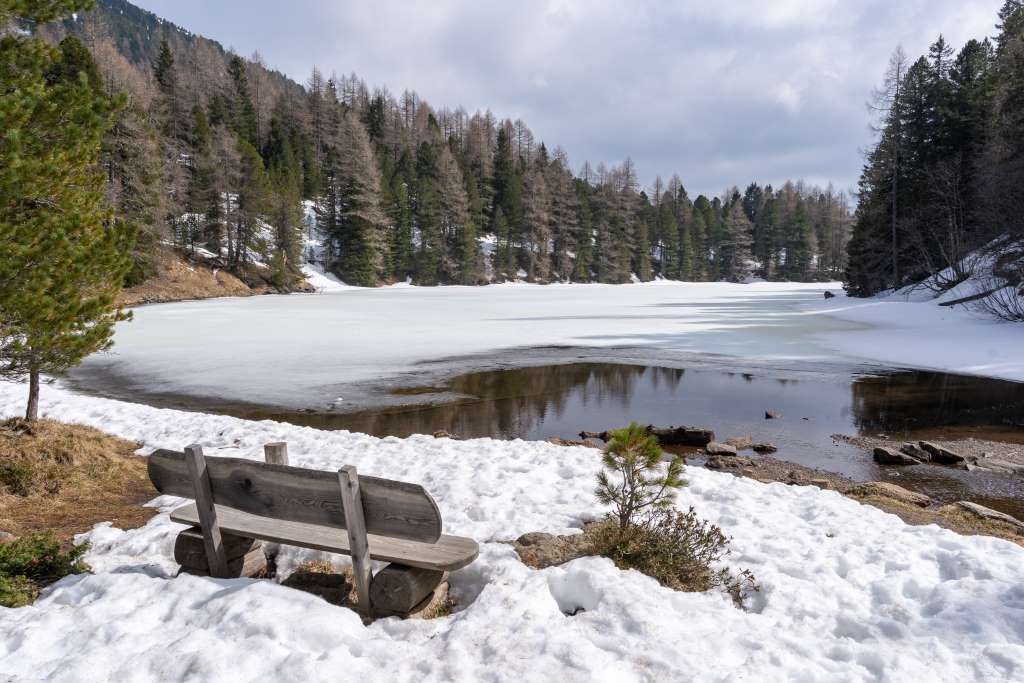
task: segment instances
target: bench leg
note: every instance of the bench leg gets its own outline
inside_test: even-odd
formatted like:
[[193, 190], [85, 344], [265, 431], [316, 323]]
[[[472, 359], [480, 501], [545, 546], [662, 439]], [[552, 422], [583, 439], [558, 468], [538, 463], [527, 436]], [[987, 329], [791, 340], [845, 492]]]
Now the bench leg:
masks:
[[369, 618], [371, 614], [370, 594], [371, 570], [371, 562], [368, 547], [368, 542], [357, 472], [355, 466], [347, 466], [339, 470], [339, 480], [346, 528], [349, 542], [355, 582], [359, 603], [358, 607], [363, 616]]
[[284, 465], [289, 465], [287, 442], [276, 442], [264, 444], [265, 462], [269, 464]]
[[228, 577], [228, 564], [216, 513], [209, 476], [205, 459], [200, 445], [196, 444], [184, 448], [188, 469], [193, 485], [196, 504], [211, 576], [221, 578]]

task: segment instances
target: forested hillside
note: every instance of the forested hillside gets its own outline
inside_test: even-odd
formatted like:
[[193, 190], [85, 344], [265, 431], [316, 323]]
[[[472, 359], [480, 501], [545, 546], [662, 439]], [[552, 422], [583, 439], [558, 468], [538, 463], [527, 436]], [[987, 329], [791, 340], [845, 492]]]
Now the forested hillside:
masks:
[[892, 56], [885, 80], [873, 101], [879, 115], [877, 144], [870, 152], [860, 182], [860, 197], [847, 274], [848, 292], [862, 296], [924, 280], [931, 274], [948, 268], [946, 277], [929, 280], [936, 286], [950, 288], [972, 276], [976, 260], [967, 256], [990, 244], [992, 254], [978, 254], [978, 263], [991, 264], [992, 289], [1000, 292], [1005, 302], [990, 301], [1004, 317], [1024, 317], [1024, 292], [1012, 293], [1024, 279], [1024, 139], [1024, 1], [1006, 0], [999, 12], [995, 39], [971, 40], [956, 53], [940, 35], [928, 52], [911, 63], [901, 49]]
[[323, 246], [313, 256], [347, 283], [365, 285], [408, 280], [420, 284], [475, 284], [502, 280], [627, 282], [633, 279], [740, 280], [752, 275], [793, 280], [834, 279], [845, 267], [845, 245], [853, 222], [846, 194], [801, 183], [728, 189], [720, 196], [691, 198], [677, 175], [642, 189], [637, 170], [629, 159], [615, 166], [581, 164], [573, 171], [566, 151], [538, 140], [524, 121], [503, 120], [491, 113], [433, 107], [409, 90], [396, 97], [382, 87], [372, 90], [356, 76], [327, 76], [315, 67], [304, 86], [266, 68], [258, 54], [244, 58], [121, 0], [99, 0], [96, 10], [59, 23], [30, 28], [55, 44], [70, 34], [82, 42], [96, 62], [95, 77], [109, 93], [127, 91], [130, 103], [105, 141], [103, 160], [109, 183], [109, 196], [119, 215], [141, 226], [132, 281], [142, 281], [152, 273], [154, 256], [169, 245], [183, 253], [204, 255], [244, 278], [262, 277], [284, 291], [299, 283], [304, 241], [303, 201], [313, 203]]

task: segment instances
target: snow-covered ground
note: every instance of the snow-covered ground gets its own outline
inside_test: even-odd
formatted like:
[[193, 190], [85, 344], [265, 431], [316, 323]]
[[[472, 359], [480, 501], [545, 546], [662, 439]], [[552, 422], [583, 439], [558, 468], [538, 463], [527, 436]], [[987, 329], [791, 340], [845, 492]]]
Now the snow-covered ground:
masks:
[[[604, 559], [586, 558], [540, 572], [526, 567], [503, 541], [528, 531], [568, 532], [602, 512], [592, 494], [598, 459], [593, 450], [518, 441], [372, 438], [368, 436], [167, 410], [73, 394], [56, 387], [44, 388], [42, 413], [88, 424], [146, 443], [143, 451], [200, 441], [210, 454], [258, 458], [262, 443], [286, 439], [295, 464], [326, 469], [354, 463], [361, 472], [419, 482], [435, 495], [450, 533], [471, 535], [483, 543], [480, 559], [450, 579], [460, 606], [451, 616], [426, 622], [389, 619], [364, 627], [354, 613], [268, 581], [173, 578], [172, 543], [178, 528], [162, 513], [141, 529], [124, 532], [102, 525], [88, 535], [95, 574], [62, 579], [33, 606], [0, 612], [0, 679], [9, 680], [102, 681], [408, 680], [613, 681], [651, 680], [740, 681], [1024, 681], [1024, 548], [989, 537], [963, 537], [933, 526], [911, 528], [895, 517], [818, 488], [769, 485], [693, 468], [677, 505], [691, 506], [734, 538], [731, 566], [752, 569], [764, 588], [742, 612], [720, 593], [676, 593], [637, 573], [620, 571]], [[0, 415], [20, 410], [25, 387], [0, 383]], [[316, 554], [282, 551], [282, 570]], [[179, 501], [163, 497], [156, 502], [166, 511]]]

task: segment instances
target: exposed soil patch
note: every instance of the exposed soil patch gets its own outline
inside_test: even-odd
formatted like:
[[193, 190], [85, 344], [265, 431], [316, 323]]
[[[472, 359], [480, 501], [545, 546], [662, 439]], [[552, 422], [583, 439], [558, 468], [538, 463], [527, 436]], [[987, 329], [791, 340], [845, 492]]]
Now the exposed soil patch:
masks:
[[[124, 289], [118, 298], [118, 303], [129, 307], [145, 304], [235, 296], [249, 296], [279, 292], [272, 284], [270, 272], [265, 268], [247, 266], [239, 276], [218, 268], [217, 264], [198, 257], [187, 257], [172, 251], [162, 253], [155, 264], [156, 274], [140, 284]], [[311, 286], [303, 280], [289, 291], [314, 291]]]
[[144, 524], [158, 511], [141, 505], [160, 494], [149, 483], [145, 459], [134, 454], [138, 444], [105, 434], [92, 428], [44, 420], [29, 424], [15, 419], [0, 424], [0, 530], [19, 536], [32, 532], [51, 531], [62, 543], [69, 543], [73, 535], [86, 531], [98, 522], [111, 521], [121, 529], [135, 528]]
[[118, 297], [118, 304], [125, 306], [134, 306], [144, 304], [232, 296], [251, 296], [262, 292], [252, 288], [233, 275], [196, 261], [190, 261], [173, 254], [164, 254], [156, 265], [157, 271], [155, 276], [135, 286], [124, 289]]

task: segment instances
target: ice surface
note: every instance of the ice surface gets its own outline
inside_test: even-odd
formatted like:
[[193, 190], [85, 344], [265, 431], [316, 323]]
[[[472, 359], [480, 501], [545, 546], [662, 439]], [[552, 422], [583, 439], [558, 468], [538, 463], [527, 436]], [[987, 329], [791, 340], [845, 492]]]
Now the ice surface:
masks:
[[[619, 571], [606, 559], [586, 558], [540, 572], [524, 566], [504, 540], [528, 531], [570, 532], [602, 512], [592, 494], [599, 459], [594, 450], [520, 441], [373, 438], [361, 435], [170, 410], [77, 395], [49, 386], [42, 394], [42, 414], [84, 423], [145, 443], [142, 452], [199, 441], [209, 454], [259, 458], [263, 442], [287, 440], [294, 464], [329, 469], [353, 463], [361, 472], [422, 483], [436, 498], [449, 533], [471, 535], [483, 543], [480, 560], [451, 576], [452, 589], [461, 604], [451, 616], [426, 622], [386, 619], [365, 628], [353, 612], [268, 581], [172, 578], [174, 525], [163, 512], [141, 529], [125, 532], [101, 524], [86, 537], [94, 544], [87, 557], [97, 574], [62, 579], [33, 606], [0, 612], [0, 679], [72, 681], [251, 681], [255, 680], [478, 681], [741, 681], [1024, 681], [1024, 549], [1006, 541], [982, 536], [963, 537], [934, 526], [912, 527], [893, 516], [819, 488], [765, 484], [695, 468], [685, 471], [690, 482], [677, 503], [720, 525], [733, 540], [730, 566], [752, 569], [764, 588], [743, 612], [719, 593], [676, 593], [633, 571]], [[0, 383], [0, 414], [20, 410], [25, 387]], [[280, 559], [284, 571], [316, 553], [284, 550]], [[178, 501], [164, 497], [154, 502], [167, 511]]]
[[934, 293], [938, 281], [953, 281], [953, 269], [946, 269], [920, 284], [866, 299], [847, 298], [841, 292], [838, 298], [811, 304], [807, 308], [812, 314], [823, 314], [859, 324], [861, 328], [854, 332], [826, 332], [817, 336], [817, 340], [843, 354], [895, 365], [1024, 381], [1024, 324], [1001, 321], [978, 309], [976, 304], [941, 306], [978, 293], [988, 291], [1002, 282], [1001, 278], [992, 279], [992, 266], [1000, 251], [1019, 250], [1020, 246], [998, 240], [989, 246], [993, 251], [979, 250], [966, 258], [966, 269], [973, 274], [968, 279], [939, 294]]
[[104, 369], [137, 380], [147, 391], [209, 396], [238, 401], [298, 407], [322, 406], [347, 393], [339, 385], [379, 380], [405, 373], [425, 361], [512, 348], [557, 345], [593, 348], [628, 346], [686, 352], [726, 354], [747, 358], [824, 359], [838, 354], [815, 343], [812, 335], [856, 329], [860, 326], [802, 312], [798, 304], [822, 298], [822, 291], [839, 285], [775, 283], [738, 284], [657, 282], [638, 285], [508, 285], [430, 288], [402, 286], [375, 289], [349, 288], [320, 276], [315, 283], [329, 293], [199, 301], [136, 308], [133, 321], [118, 326], [113, 352], [90, 357], [84, 370]]

